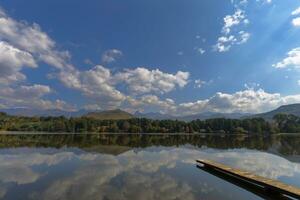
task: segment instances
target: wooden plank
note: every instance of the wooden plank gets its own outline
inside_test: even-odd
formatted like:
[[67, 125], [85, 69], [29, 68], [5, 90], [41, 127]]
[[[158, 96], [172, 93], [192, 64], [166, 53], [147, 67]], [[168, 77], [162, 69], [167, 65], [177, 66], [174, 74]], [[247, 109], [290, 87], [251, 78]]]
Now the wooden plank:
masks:
[[300, 189], [296, 187], [285, 184], [276, 180], [270, 179], [264, 177], [258, 176], [249, 172], [233, 168], [230, 167], [222, 164], [207, 160], [197, 160], [197, 162], [203, 165], [206, 167], [212, 168], [219, 171], [219, 172], [227, 174], [246, 181], [250, 183], [255, 184], [268, 190], [292, 197], [299, 199], [300, 199]]

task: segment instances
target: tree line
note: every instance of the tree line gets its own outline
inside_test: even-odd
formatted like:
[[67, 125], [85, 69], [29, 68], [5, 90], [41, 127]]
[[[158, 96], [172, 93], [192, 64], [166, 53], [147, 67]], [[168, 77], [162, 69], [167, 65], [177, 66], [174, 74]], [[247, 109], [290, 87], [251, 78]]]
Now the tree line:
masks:
[[[243, 148], [260, 150], [264, 151], [268, 150], [275, 145], [278, 152], [283, 155], [300, 155], [300, 137], [290, 137], [286, 135], [270, 135], [266, 136], [254, 135], [249, 136], [247, 135], [224, 135], [224, 137], [220, 137], [216, 134], [205, 135], [193, 134], [120, 134], [57, 134], [50, 134], [3, 134], [0, 138], [0, 149], [4, 148], [21, 147], [42, 147], [46, 148], [50, 147], [54, 148], [71, 147], [76, 147], [87, 150], [92, 149], [94, 151], [108, 153], [114, 153], [126, 151], [132, 148], [141, 148], [153, 146], [162, 146], [166, 147], [173, 146], [191, 145], [199, 148], [204, 147], [218, 149], [224, 149]], [[108, 148], [110, 146], [113, 148]]]
[[202, 120], [195, 120], [188, 122], [173, 120], [157, 120], [142, 118], [137, 118], [122, 120], [98, 120], [93, 118], [83, 117], [67, 118], [63, 116], [57, 117], [33, 117], [11, 116], [4, 113], [0, 113], [0, 131], [21, 131], [44, 132], [58, 132], [81, 133], [87, 132], [102, 133], [218, 133], [233, 134], [237, 133], [252, 134], [270, 134], [282, 132], [291, 133], [295, 133], [300, 132], [300, 118], [294, 115], [280, 114], [275, 115], [272, 121], [267, 121], [262, 118], [232, 119], [221, 118]]

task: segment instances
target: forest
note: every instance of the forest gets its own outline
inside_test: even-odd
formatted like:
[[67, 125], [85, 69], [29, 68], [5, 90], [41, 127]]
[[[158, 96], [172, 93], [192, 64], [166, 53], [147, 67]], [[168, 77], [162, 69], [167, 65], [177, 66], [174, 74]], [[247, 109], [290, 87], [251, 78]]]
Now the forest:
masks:
[[278, 114], [274, 116], [272, 121], [267, 121], [262, 118], [230, 119], [221, 118], [202, 120], [195, 120], [188, 122], [173, 120], [155, 120], [143, 118], [138, 118], [119, 120], [102, 120], [85, 117], [67, 118], [63, 116], [57, 117], [31, 117], [11, 116], [4, 113], [0, 113], [0, 131], [21, 131], [63, 133], [63, 132], [70, 133], [213, 133], [236, 134], [263, 134], [286, 133], [296, 133], [300, 132], [300, 118], [294, 115], [282, 114]]

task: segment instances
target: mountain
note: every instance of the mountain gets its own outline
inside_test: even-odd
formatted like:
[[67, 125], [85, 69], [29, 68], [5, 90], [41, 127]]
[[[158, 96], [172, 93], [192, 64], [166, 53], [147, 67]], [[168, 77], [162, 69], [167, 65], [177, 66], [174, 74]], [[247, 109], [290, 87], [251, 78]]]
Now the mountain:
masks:
[[157, 120], [175, 119], [177, 118], [171, 115], [165, 114], [163, 114], [156, 112], [142, 113], [137, 111], [137, 112], [134, 113], [134, 117], [139, 118], [145, 118]]
[[94, 111], [80, 110], [71, 112], [56, 109], [44, 110], [33, 109], [23, 108], [14, 108], [12, 109], [0, 109], [0, 112], [4, 112], [10, 115], [19, 116], [30, 116], [28, 117], [37, 116], [52, 116], [79, 117], [83, 116], [88, 117], [99, 119], [128, 119], [136, 117], [137, 118], [145, 118], [157, 120], [167, 120], [165, 119], [173, 120], [190, 121], [198, 119], [202, 120], [214, 118], [226, 118], [235, 119], [244, 118], [250, 114], [234, 113], [226, 113], [206, 112], [192, 115], [180, 116], [176, 116], [154, 112], [145, 113], [137, 112], [133, 115], [119, 109], [115, 110], [99, 111]]
[[53, 117], [57, 116], [74, 117], [79, 117], [89, 112], [85, 110], [73, 111], [65, 111], [57, 109], [52, 109], [44, 110], [38, 109], [20, 108], [12, 108], [10, 109], [1, 109], [0, 112], [4, 112], [10, 115], [17, 116], [26, 116], [30, 117], [37, 116], [53, 116]]
[[127, 112], [123, 111], [119, 109], [115, 109], [117, 110], [111, 110], [95, 112], [91, 112], [84, 115], [83, 116], [85, 117], [97, 119], [102, 120], [108, 120], [115, 119], [113, 120], [124, 119], [130, 119], [135, 117], [131, 114]]
[[222, 118], [235, 119], [239, 119], [241, 118], [250, 115], [247, 113], [225, 113], [209, 112], [206, 112], [197, 114], [193, 115], [189, 115], [176, 118], [179, 120], [186, 121], [190, 121], [198, 119], [203, 120], [217, 118]]
[[281, 106], [278, 108], [274, 110], [268, 112], [252, 115], [251, 118], [258, 117], [264, 118], [264, 119], [268, 120], [272, 120], [274, 115], [281, 113], [288, 114], [292, 114], [298, 116], [300, 116], [300, 104], [288, 104], [290, 105], [285, 105]]
[[203, 120], [215, 118], [223, 118], [238, 119], [250, 115], [246, 113], [225, 113], [207, 112], [192, 115], [180, 116], [175, 116], [164, 114], [152, 112], [148, 113], [144, 113], [136, 112], [134, 115], [135, 117], [142, 118], [154, 119], [161, 120], [169, 119], [174, 120], [186, 121], [190, 121], [198, 119]]

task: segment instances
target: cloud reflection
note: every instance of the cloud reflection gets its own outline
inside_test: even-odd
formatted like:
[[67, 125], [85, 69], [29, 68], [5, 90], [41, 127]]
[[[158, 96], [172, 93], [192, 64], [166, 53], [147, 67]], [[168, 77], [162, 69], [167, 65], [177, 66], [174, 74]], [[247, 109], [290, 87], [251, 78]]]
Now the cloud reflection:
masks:
[[[67, 164], [72, 162], [74, 168], [70, 169], [70, 175], [63, 176], [58, 179], [52, 179], [47, 181], [44, 188], [27, 195], [32, 199], [144, 199], [148, 200], [153, 199], [186, 199], [188, 200], [197, 199], [197, 194], [213, 194], [221, 190], [208, 181], [185, 178], [179, 175], [185, 168], [188, 170], [195, 169], [195, 159], [204, 158], [224, 163], [237, 168], [248, 170], [260, 175], [275, 179], [286, 176], [290, 177], [300, 174], [300, 165], [297, 163], [293, 163], [279, 156], [263, 152], [243, 149], [225, 150], [217, 150], [208, 148], [202, 149], [191, 149], [190, 148], [158, 148], [154, 151], [150, 148], [141, 149], [137, 151], [131, 150], [117, 156], [112, 155], [87, 152], [82, 151], [78, 153], [60, 150], [49, 153], [42, 151], [42, 154], [38, 149], [32, 152], [20, 153], [14, 152], [14, 154], [0, 151], [0, 196], [4, 197], [11, 188], [6, 187], [7, 183], [13, 183], [21, 185], [34, 183], [40, 181], [42, 176], [52, 176], [46, 173], [49, 167], [54, 167], [60, 164]], [[35, 166], [43, 166], [44, 173], [35, 171]], [[198, 170], [195, 176], [198, 176]]]

